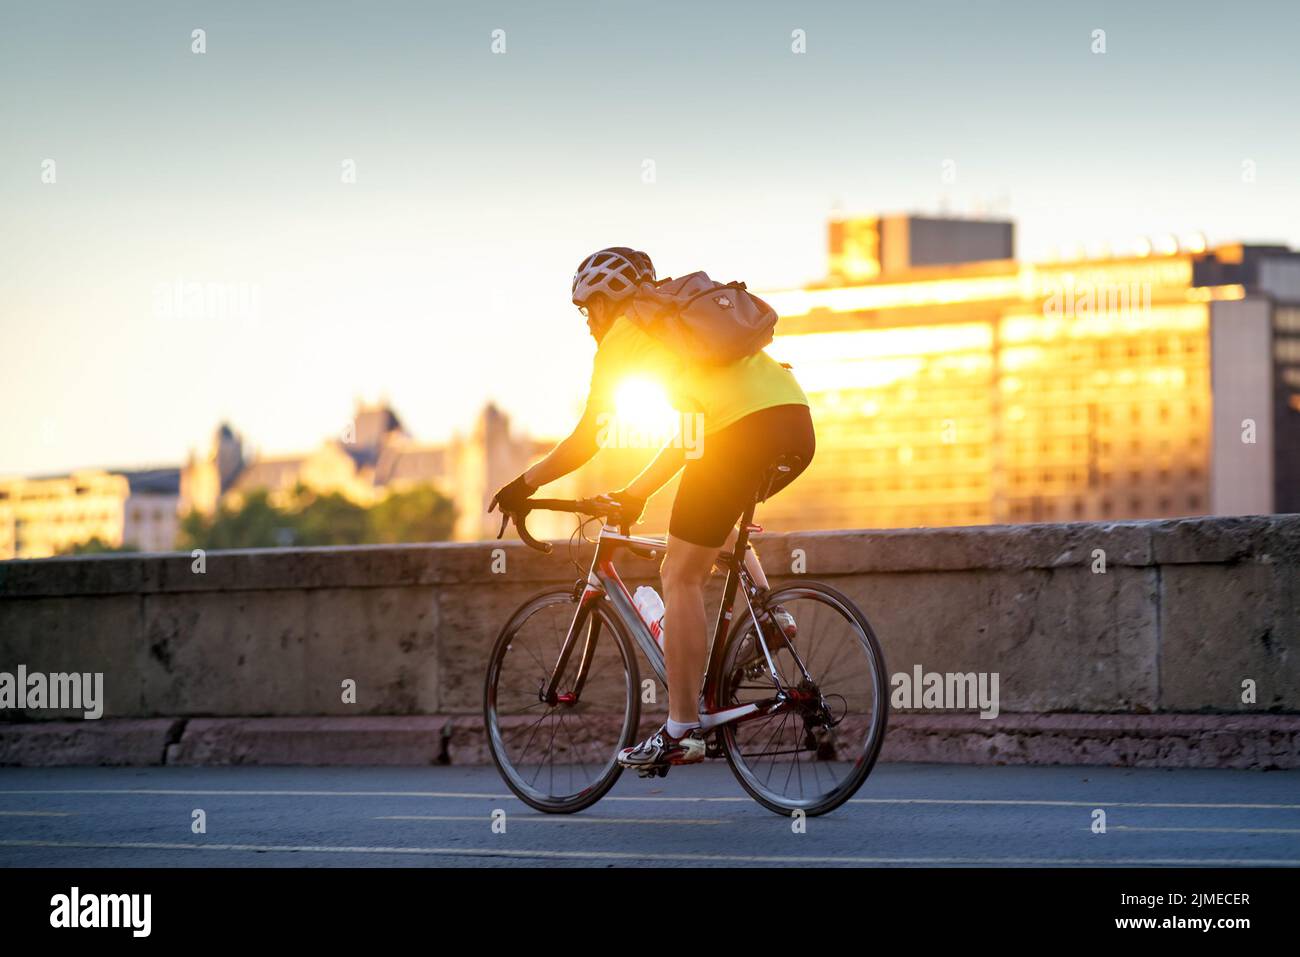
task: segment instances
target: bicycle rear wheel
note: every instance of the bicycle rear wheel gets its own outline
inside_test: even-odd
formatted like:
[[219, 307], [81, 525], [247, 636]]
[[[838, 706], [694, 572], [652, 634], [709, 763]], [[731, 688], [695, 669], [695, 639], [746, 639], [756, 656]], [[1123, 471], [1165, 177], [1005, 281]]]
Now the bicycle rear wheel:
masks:
[[[793, 640], [788, 642], [776, 633], [777, 622], [765, 621], [768, 649], [792, 703], [767, 716], [723, 726], [722, 735], [725, 755], [740, 784], [762, 805], [782, 815], [801, 809], [808, 817], [830, 812], [853, 796], [873, 768], [884, 739], [888, 707], [888, 680], [883, 653], [871, 628], [859, 609], [845, 595], [821, 583], [811, 582], [784, 587], [770, 593], [765, 608], [781, 605], [793, 616]], [[720, 699], [727, 707], [772, 698], [776, 691], [762, 647], [757, 644], [753, 619], [746, 613], [728, 639], [719, 689]], [[794, 655], [798, 655], [812, 680], [805, 679]]]
[[[573, 813], [593, 805], [614, 785], [622, 770], [615, 760], [618, 750], [631, 744], [640, 716], [639, 679], [635, 654], [619, 620], [603, 601], [595, 601], [580, 611], [572, 590], [555, 590], [532, 597], [507, 622], [493, 649], [485, 682], [484, 714], [490, 752], [505, 782], [518, 797], [536, 809], [550, 813]], [[578, 639], [557, 688], [560, 700], [551, 705], [540, 697], [558, 661], [565, 637], [576, 612], [581, 614]], [[582, 691], [572, 695], [585, 651], [590, 660]]]

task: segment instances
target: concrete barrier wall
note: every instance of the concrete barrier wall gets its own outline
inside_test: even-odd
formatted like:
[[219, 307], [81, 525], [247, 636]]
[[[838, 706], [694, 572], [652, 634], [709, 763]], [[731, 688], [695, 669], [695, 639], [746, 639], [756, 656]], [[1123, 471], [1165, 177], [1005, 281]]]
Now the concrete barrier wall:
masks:
[[[1300, 712], [1300, 515], [1252, 518], [926, 530], [827, 532], [762, 536], [757, 546], [774, 579], [802, 555], [807, 577], [829, 581], [859, 602], [884, 645], [890, 671], [999, 672], [1003, 712]], [[199, 574], [190, 555], [111, 556], [0, 563], [0, 671], [105, 672], [106, 717], [469, 713], [479, 709], [484, 660], [500, 626], [519, 602], [540, 589], [571, 584], [578, 576], [561, 545], [547, 558], [513, 543], [213, 552]], [[342, 704], [339, 684], [347, 677], [358, 682], [357, 705]], [[653, 575], [651, 564], [628, 558], [624, 577]], [[1242, 704], [1242, 681], [1257, 683], [1257, 704]], [[32, 719], [73, 716], [66, 712], [27, 712]], [[498, 547], [506, 570], [492, 572]]]
[[[859, 602], [883, 644], [890, 672], [997, 672], [1002, 714], [1080, 713], [1285, 715], [1300, 712], [1300, 515], [1150, 522], [767, 534], [756, 545], [773, 579], [814, 578], [827, 581]], [[578, 576], [563, 543], [548, 558], [514, 542], [212, 552], [200, 573], [188, 554], [70, 558], [0, 563], [0, 671], [104, 672], [106, 718], [473, 715], [480, 711], [485, 658], [503, 622], [520, 602], [541, 589], [572, 584]], [[6, 710], [0, 720], [39, 721], [80, 717], [76, 712]], [[654, 580], [654, 566], [629, 557], [622, 566], [629, 583]], [[341, 683], [356, 681], [357, 703], [342, 702]], [[1255, 682], [1256, 702], [1242, 702], [1246, 681]]]

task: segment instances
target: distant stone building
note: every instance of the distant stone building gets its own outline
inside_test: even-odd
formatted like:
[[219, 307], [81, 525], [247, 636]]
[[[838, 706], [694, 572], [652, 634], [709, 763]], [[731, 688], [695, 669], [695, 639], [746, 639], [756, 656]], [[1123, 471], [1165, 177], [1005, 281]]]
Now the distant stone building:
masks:
[[175, 467], [133, 471], [79, 470], [66, 475], [0, 480], [0, 559], [49, 557], [94, 539], [113, 547], [129, 547], [143, 551], [163, 551], [173, 548], [178, 528], [179, 472]]
[[253, 490], [267, 490], [272, 503], [284, 503], [299, 483], [318, 493], [337, 492], [360, 505], [369, 506], [395, 489], [433, 480], [442, 473], [442, 449], [415, 444], [389, 407], [359, 405], [354, 419], [340, 435], [329, 438], [309, 453], [285, 456], [250, 455], [241, 437], [226, 423], [217, 428], [210, 449], [202, 458], [191, 453], [181, 475], [181, 514], [194, 510], [209, 516], [222, 500], [232, 501]]
[[[392, 408], [382, 404], [358, 406], [353, 422], [338, 436], [329, 438], [310, 453], [288, 456], [250, 456], [242, 440], [227, 423], [218, 427], [206, 455], [191, 454], [180, 476], [180, 513], [212, 514], [221, 501], [237, 502], [241, 496], [256, 489], [266, 489], [273, 503], [286, 501], [299, 483], [319, 493], [337, 492], [360, 505], [370, 506], [394, 492], [430, 483], [453, 501], [456, 514], [453, 539], [474, 540], [494, 536], [500, 519], [485, 513], [492, 494], [548, 449], [551, 444], [511, 433], [508, 417], [493, 404], [486, 405], [468, 435], [456, 435], [446, 445], [422, 444], [413, 440]], [[561, 534], [553, 519], [539, 515], [534, 525], [545, 534]]]
[[[455, 511], [454, 540], [494, 538], [500, 519], [485, 512], [492, 495], [548, 449], [551, 444], [513, 433], [507, 416], [494, 405], [486, 405], [469, 433], [455, 435], [446, 445], [415, 442], [388, 404], [359, 405], [352, 423], [341, 433], [302, 455], [264, 456], [252, 454], [228, 423], [214, 432], [209, 449], [201, 455], [191, 453], [183, 467], [140, 470], [78, 470], [66, 475], [0, 479], [0, 559], [49, 557], [95, 538], [112, 547], [129, 547], [150, 553], [175, 549], [181, 517], [192, 511], [211, 516], [222, 501], [235, 506], [250, 491], [266, 489], [273, 504], [286, 504], [299, 483], [318, 493], [336, 492], [367, 508], [392, 494], [430, 483], [453, 501]], [[529, 526], [540, 537], [567, 537], [574, 525], [570, 516], [537, 514]], [[548, 488], [548, 495], [571, 495], [570, 484], [561, 481]]]

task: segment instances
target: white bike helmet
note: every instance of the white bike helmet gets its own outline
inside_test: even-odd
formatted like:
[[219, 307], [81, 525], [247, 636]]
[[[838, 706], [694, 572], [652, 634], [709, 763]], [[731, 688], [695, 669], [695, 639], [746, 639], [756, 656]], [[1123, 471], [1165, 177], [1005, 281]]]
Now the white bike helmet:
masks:
[[656, 278], [653, 264], [647, 254], [627, 247], [608, 247], [586, 257], [579, 266], [573, 277], [571, 298], [575, 305], [583, 306], [593, 294], [600, 293], [606, 295], [612, 301], [619, 301], [633, 294], [641, 282], [652, 281]]

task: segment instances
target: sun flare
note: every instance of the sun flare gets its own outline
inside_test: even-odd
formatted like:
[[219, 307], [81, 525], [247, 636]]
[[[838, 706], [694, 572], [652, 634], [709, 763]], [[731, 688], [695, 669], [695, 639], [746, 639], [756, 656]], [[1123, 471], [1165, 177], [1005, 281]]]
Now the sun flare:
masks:
[[671, 434], [676, 427], [676, 414], [662, 386], [654, 380], [643, 378], [630, 378], [621, 383], [615, 391], [615, 409], [617, 417], [624, 428], [646, 433]]

